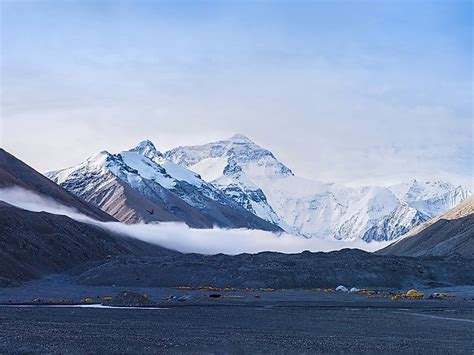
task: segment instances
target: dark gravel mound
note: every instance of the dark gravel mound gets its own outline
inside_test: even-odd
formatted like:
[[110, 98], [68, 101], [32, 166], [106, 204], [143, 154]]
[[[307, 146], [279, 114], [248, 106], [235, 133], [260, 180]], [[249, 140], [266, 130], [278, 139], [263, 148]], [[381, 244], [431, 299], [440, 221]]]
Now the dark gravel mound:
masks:
[[94, 206], [70, 193], [35, 170], [3, 149], [0, 148], [0, 188], [17, 187], [26, 189], [38, 194], [46, 196], [53, 199], [63, 205], [73, 208], [81, 213], [98, 220], [103, 221], [116, 221], [116, 219]]
[[43, 212], [31, 212], [0, 202], [0, 287], [13, 285], [17, 282], [25, 281], [36, 278], [44, 274], [55, 272], [61, 272], [69, 268], [89, 262], [103, 260], [118, 255], [134, 255], [138, 256], [149, 255], [155, 256], [172, 252], [157, 246], [123, 236], [115, 235], [100, 228], [73, 220], [65, 216], [51, 214]]
[[135, 292], [129, 291], [122, 291], [105, 304], [110, 306], [127, 307], [137, 307], [154, 306], [157, 304], [151, 300], [146, 296]]
[[242, 287], [298, 288], [335, 287], [341, 284], [350, 285], [388, 287], [400, 288], [409, 285], [474, 285], [474, 260], [458, 258], [418, 258], [376, 255], [358, 250], [345, 249], [341, 251], [326, 253], [317, 253], [305, 252], [298, 254], [285, 254], [268, 252], [256, 254], [243, 254], [235, 256], [220, 255], [206, 256], [193, 254], [138, 258], [120, 257], [109, 260], [77, 275], [80, 283], [95, 286], [104, 285], [157, 287], [192, 286], [211, 285], [221, 287]]

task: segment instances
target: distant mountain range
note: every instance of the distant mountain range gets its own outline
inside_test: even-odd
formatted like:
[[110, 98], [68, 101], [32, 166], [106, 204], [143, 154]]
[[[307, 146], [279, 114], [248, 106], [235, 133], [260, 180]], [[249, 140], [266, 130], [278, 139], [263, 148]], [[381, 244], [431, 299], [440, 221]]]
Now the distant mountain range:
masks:
[[370, 186], [355, 188], [333, 183], [325, 183], [295, 176], [291, 169], [278, 160], [272, 152], [259, 146], [244, 135], [238, 134], [228, 139], [197, 146], [179, 147], [161, 154], [150, 141], [143, 141], [134, 148], [114, 155], [104, 151], [74, 167], [47, 173], [49, 178], [76, 195], [97, 206], [119, 220], [128, 223], [163, 221], [181, 221], [195, 228], [219, 227], [260, 229], [274, 231], [284, 231], [301, 236], [328, 239], [362, 239], [368, 242], [395, 240], [415, 227], [452, 208], [469, 197], [472, 193], [461, 186], [455, 186], [445, 181], [421, 182], [416, 180], [388, 187]]
[[370, 186], [358, 188], [352, 188], [332, 183], [324, 183], [295, 176], [292, 170], [279, 161], [271, 152], [259, 146], [243, 135], [236, 135], [228, 139], [203, 145], [176, 148], [164, 154], [166, 158], [195, 172], [251, 211], [262, 218], [277, 224], [286, 231], [310, 237], [343, 239], [384, 240], [394, 240], [415, 226], [455, 206], [472, 194], [465, 188], [441, 181], [427, 182], [413, 181], [389, 187]]

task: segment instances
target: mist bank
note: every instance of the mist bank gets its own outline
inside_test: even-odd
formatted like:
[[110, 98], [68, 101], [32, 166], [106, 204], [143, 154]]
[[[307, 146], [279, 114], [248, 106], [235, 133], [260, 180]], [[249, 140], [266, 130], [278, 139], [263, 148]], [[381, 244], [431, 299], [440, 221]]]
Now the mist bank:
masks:
[[62, 205], [51, 199], [20, 188], [0, 189], [0, 200], [23, 209], [35, 212], [46, 212], [54, 214], [65, 215], [77, 221], [92, 224], [112, 232], [125, 235], [170, 249], [185, 253], [216, 254], [222, 253], [232, 255], [244, 253], [256, 253], [266, 251], [271, 251], [285, 253], [297, 253], [307, 250], [314, 252], [326, 252], [340, 250], [346, 248], [355, 248], [372, 252], [387, 246], [390, 242], [373, 242], [369, 243], [359, 240], [344, 240], [309, 238], [305, 238], [283, 233], [279, 234], [260, 230], [238, 229], [192, 229], [182, 223], [174, 223], [138, 224], [128, 225], [118, 222], [100, 222], [86, 216], [71, 208]]

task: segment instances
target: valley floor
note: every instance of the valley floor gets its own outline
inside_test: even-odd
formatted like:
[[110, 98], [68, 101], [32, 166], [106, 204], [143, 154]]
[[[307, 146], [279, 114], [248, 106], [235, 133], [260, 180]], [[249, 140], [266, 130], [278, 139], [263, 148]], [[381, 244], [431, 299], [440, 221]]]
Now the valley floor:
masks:
[[[104, 352], [153, 353], [162, 352], [221, 353], [358, 352], [471, 353], [474, 349], [474, 287], [470, 286], [428, 291], [446, 291], [457, 297], [445, 300], [412, 300], [392, 301], [386, 298], [369, 298], [363, 295], [332, 292], [316, 292], [309, 290], [283, 290], [267, 292], [261, 290], [252, 292], [234, 291], [216, 292], [229, 297], [218, 299], [208, 298], [212, 292], [199, 290], [178, 290], [170, 288], [130, 288], [134, 291], [148, 294], [150, 299], [156, 300], [162, 308], [148, 309], [97, 308], [70, 306], [31, 306], [12, 305], [38, 297], [57, 299], [61, 297], [77, 300], [87, 296], [95, 299], [121, 292], [124, 287], [96, 287], [75, 285], [67, 276], [60, 275], [27, 283], [20, 287], [0, 289], [0, 353], [21, 352], [60, 353], [93, 353]], [[183, 302], [162, 300], [163, 296], [170, 295], [190, 297]]]
[[332, 352], [358, 352], [471, 353], [474, 349], [474, 308], [440, 307], [417, 308], [410, 305], [388, 308], [378, 305], [368, 307], [354, 303], [342, 306], [337, 304], [320, 306], [310, 306], [296, 302], [291, 306], [265, 305], [181, 306], [164, 309], [114, 309], [27, 307], [5, 306], [0, 308], [1, 327], [0, 332], [0, 352], [81, 353], [196, 352], [243, 353]]

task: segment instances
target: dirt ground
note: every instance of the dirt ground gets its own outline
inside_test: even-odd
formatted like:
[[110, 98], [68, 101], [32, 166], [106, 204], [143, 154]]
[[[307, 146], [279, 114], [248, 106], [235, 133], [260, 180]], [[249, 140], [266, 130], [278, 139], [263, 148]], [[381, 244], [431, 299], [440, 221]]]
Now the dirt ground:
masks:
[[[423, 290], [427, 293], [445, 291], [456, 297], [445, 300], [410, 300], [392, 301], [386, 297], [369, 297], [365, 295], [307, 290], [229, 290], [225, 291], [179, 290], [168, 288], [132, 288], [157, 302], [160, 308], [98, 308], [94, 305], [77, 305], [54, 307], [46, 305], [12, 305], [40, 297], [45, 300], [63, 298], [80, 302], [80, 298], [89, 297], [97, 302], [104, 296], [117, 294], [123, 288], [80, 286], [61, 276], [31, 282], [17, 288], [0, 289], [0, 353], [23, 352], [58, 353], [86, 353], [109, 352], [120, 353], [217, 353], [360, 352], [471, 353], [474, 349], [474, 288], [470, 286], [438, 290]], [[217, 293], [223, 297], [215, 299], [208, 296]]]

